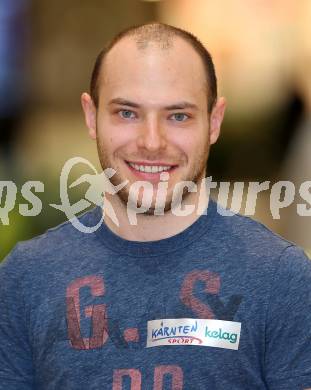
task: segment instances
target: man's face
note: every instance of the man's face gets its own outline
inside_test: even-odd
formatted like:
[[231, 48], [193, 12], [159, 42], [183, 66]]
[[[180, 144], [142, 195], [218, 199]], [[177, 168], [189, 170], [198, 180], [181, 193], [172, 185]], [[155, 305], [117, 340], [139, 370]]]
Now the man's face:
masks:
[[[121, 200], [127, 205], [130, 185], [137, 181], [146, 181], [152, 184], [152, 208], [154, 207], [161, 172], [166, 171], [169, 175], [168, 188], [164, 209], [169, 210], [175, 185], [182, 181], [192, 181], [196, 183], [205, 176], [209, 147], [216, 140], [210, 137], [210, 120], [207, 110], [206, 79], [201, 59], [189, 44], [178, 38], [174, 40], [173, 48], [163, 50], [152, 44], [143, 51], [137, 49], [135, 41], [126, 37], [107, 54], [99, 82], [99, 106], [96, 113], [96, 131], [90, 134], [96, 137], [100, 161], [103, 169], [110, 167], [116, 170], [117, 174], [111, 179], [115, 185], [125, 180], [129, 180], [128, 186], [118, 193]], [[143, 194], [142, 190], [138, 200], [138, 206]], [[137, 199], [129, 200], [136, 204]]]

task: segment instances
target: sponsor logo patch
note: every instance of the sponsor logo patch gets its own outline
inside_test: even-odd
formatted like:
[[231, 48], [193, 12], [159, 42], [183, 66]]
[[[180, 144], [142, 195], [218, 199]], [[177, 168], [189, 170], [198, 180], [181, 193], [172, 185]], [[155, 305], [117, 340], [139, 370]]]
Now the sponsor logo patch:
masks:
[[241, 330], [241, 323], [237, 322], [207, 319], [200, 319], [182, 318], [180, 319], [164, 319], [148, 321], [147, 326], [147, 348], [156, 346], [187, 345], [205, 346], [229, 349], [238, 350]]

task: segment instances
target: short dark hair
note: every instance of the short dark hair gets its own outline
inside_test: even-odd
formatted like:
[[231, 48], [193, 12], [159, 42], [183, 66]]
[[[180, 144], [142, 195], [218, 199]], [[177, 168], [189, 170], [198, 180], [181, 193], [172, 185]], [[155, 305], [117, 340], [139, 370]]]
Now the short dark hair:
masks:
[[96, 107], [98, 107], [99, 101], [98, 81], [102, 63], [108, 52], [122, 39], [126, 37], [132, 36], [136, 37], [136, 42], [139, 48], [143, 49], [147, 46], [149, 42], [154, 41], [160, 44], [163, 49], [166, 49], [172, 46], [172, 39], [177, 36], [180, 37], [190, 44], [199, 55], [203, 62], [206, 75], [207, 85], [207, 90], [208, 112], [210, 113], [217, 99], [217, 80], [215, 72], [215, 69], [211, 55], [198, 38], [191, 33], [182, 29], [167, 24], [156, 22], [152, 22], [144, 24], [132, 26], [120, 32], [101, 50], [96, 59], [91, 78], [90, 89], [90, 94]]

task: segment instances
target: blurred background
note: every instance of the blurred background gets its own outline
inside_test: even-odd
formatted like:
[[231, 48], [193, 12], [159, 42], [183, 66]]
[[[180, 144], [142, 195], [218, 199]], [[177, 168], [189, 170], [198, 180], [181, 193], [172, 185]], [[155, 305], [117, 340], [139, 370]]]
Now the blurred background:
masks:
[[[88, 90], [90, 75], [96, 57], [103, 45], [122, 29], [131, 25], [152, 21], [161, 21], [189, 30], [199, 37], [212, 54], [218, 75], [219, 93], [227, 98], [228, 108], [221, 138], [212, 151], [209, 163], [209, 173], [215, 181], [270, 181], [270, 186], [278, 180], [292, 181], [296, 187], [295, 203], [280, 211], [280, 219], [273, 219], [269, 207], [270, 191], [264, 191], [258, 195], [255, 219], [265, 223], [270, 229], [301, 246], [311, 254], [311, 216], [298, 216], [296, 203], [305, 203], [299, 193], [300, 184], [311, 179], [311, 39], [311, 0], [164, 0], [160, 1], [116, 0], [63, 1], [59, 0], [0, 0], [0, 185], [0, 258], [0, 262], [18, 241], [28, 239], [65, 220], [64, 213], [49, 206], [50, 203], [59, 203], [59, 175], [64, 164], [70, 157], [82, 156], [98, 167], [96, 145], [88, 138], [80, 105], [81, 92]], [[44, 182], [44, 192], [36, 194], [42, 201], [42, 212], [37, 216], [21, 216], [19, 204], [27, 204], [21, 192], [22, 185], [29, 180]], [[3, 214], [9, 191], [17, 196], [6, 221]], [[82, 185], [72, 192], [72, 202], [85, 194], [86, 187]], [[81, 165], [81, 172], [86, 173], [87, 167]]]

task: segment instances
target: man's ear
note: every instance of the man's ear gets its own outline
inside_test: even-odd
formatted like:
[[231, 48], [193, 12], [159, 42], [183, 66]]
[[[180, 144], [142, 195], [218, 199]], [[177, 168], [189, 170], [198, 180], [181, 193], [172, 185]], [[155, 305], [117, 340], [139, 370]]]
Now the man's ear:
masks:
[[84, 113], [85, 119], [86, 124], [89, 130], [89, 135], [94, 141], [96, 138], [96, 108], [93, 101], [91, 97], [88, 93], [84, 92], [81, 96], [81, 102]]
[[220, 97], [217, 101], [212, 110], [212, 112], [210, 118], [210, 129], [209, 134], [210, 144], [214, 144], [217, 140], [219, 136], [222, 122], [223, 121], [226, 105], [226, 101], [224, 97]]

